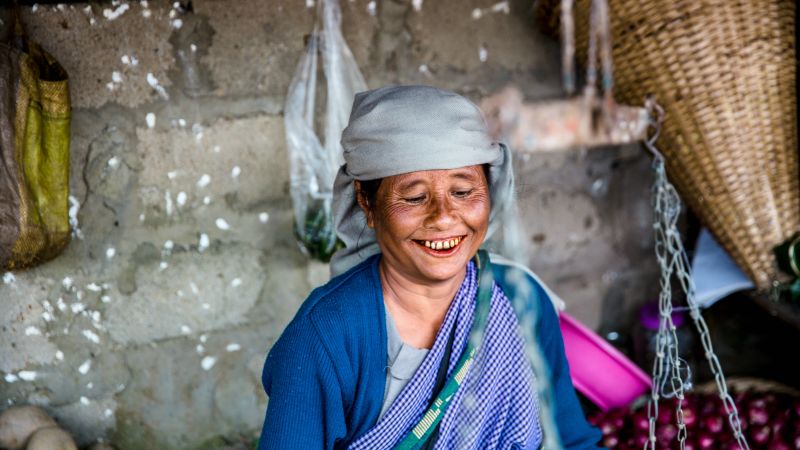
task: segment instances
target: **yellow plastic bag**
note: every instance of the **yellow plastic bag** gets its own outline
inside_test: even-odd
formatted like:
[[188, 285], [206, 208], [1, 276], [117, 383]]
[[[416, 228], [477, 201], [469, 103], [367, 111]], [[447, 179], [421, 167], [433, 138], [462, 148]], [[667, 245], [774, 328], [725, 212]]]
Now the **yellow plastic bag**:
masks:
[[69, 243], [70, 233], [68, 210], [70, 126], [70, 103], [67, 73], [55, 59], [34, 43], [25, 41], [18, 21], [13, 43], [0, 43], [0, 268], [7, 270], [19, 270], [45, 262], [57, 256]]

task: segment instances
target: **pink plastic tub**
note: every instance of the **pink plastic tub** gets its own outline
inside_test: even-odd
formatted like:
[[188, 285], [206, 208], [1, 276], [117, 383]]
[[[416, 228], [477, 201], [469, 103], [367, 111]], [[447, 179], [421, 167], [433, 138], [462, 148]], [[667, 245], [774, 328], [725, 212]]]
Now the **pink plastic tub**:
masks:
[[559, 316], [561, 329], [564, 340], [566, 356], [569, 363], [572, 380], [575, 388], [603, 410], [627, 405], [651, 387], [651, 379], [642, 370], [606, 341], [572, 317], [562, 311]]

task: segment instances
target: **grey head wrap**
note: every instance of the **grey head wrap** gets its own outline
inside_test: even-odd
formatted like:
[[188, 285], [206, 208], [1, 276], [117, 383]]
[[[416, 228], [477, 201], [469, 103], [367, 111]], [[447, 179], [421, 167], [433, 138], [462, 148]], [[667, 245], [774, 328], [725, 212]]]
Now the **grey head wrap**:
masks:
[[357, 203], [353, 180], [370, 180], [423, 170], [451, 169], [489, 163], [491, 207], [487, 240], [496, 230], [504, 211], [509, 208], [513, 198], [513, 176], [510, 151], [505, 145], [491, 140], [482, 113], [476, 105], [458, 94], [429, 86], [390, 86], [356, 94], [348, 124], [341, 137], [345, 163], [339, 170], [334, 183], [333, 215], [337, 234], [347, 247], [334, 254], [331, 263], [332, 276], [341, 274], [370, 256], [380, 252], [373, 230], [366, 225], [366, 217]]

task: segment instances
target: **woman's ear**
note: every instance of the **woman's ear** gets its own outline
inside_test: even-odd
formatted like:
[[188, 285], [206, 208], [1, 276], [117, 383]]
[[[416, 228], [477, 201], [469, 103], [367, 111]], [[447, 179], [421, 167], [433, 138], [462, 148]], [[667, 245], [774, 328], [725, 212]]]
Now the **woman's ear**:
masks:
[[370, 205], [368, 201], [363, 194], [361, 188], [361, 184], [359, 180], [354, 180], [354, 187], [356, 195], [357, 202], [359, 206], [363, 211], [365, 215], [367, 220], [367, 224], [370, 228], [374, 228], [374, 219], [372, 209], [373, 205]]

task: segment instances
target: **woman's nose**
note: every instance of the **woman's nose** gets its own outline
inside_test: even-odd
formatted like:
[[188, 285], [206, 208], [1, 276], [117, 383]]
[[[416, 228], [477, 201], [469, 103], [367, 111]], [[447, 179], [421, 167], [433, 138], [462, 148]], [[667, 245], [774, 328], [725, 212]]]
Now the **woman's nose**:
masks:
[[455, 213], [449, 200], [446, 195], [437, 195], [432, 198], [430, 204], [426, 221], [425, 226], [438, 229], [443, 230], [454, 224], [456, 220]]

